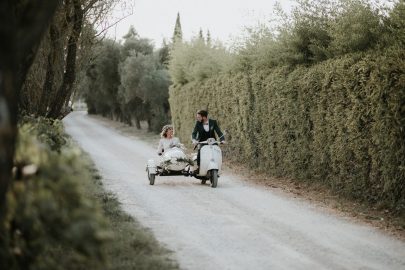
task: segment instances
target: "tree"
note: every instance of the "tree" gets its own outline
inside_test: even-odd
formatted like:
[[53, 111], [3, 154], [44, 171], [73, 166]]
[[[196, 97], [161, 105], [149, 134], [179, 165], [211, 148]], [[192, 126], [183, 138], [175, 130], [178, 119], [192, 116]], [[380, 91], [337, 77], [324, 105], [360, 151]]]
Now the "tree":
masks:
[[202, 29], [200, 28], [199, 32], [198, 37], [200, 40], [204, 41], [204, 37]]
[[121, 52], [121, 60], [123, 61], [132, 54], [136, 54], [137, 55], [139, 54], [148, 55], [153, 53], [153, 45], [152, 45], [150, 40], [145, 38], [141, 38], [137, 33], [134, 27], [130, 25], [130, 28], [127, 34], [123, 37], [124, 41]]
[[159, 62], [164, 68], [167, 68], [169, 64], [169, 46], [166, 41], [166, 39], [164, 39], [162, 45], [162, 47], [158, 50], [158, 54]]
[[174, 44], [178, 42], [182, 42], [182, 32], [180, 20], [180, 15], [178, 12], [177, 15], [174, 31], [172, 39], [172, 43]]
[[73, 28], [68, 40], [67, 49], [65, 70], [62, 83], [50, 107], [49, 113], [46, 115], [52, 118], [59, 118], [63, 107], [70, 97], [72, 93], [73, 89], [73, 85], [75, 81], [76, 75], [76, 64], [78, 44], [79, 38], [82, 30], [83, 24], [84, 11], [81, 4], [80, 0], [73, 0]]
[[146, 104], [150, 104], [149, 109], [149, 118], [147, 119], [149, 124], [149, 130], [157, 132], [160, 131], [161, 127], [169, 122], [169, 112], [170, 108], [168, 100], [169, 96], [168, 92], [169, 86], [171, 83], [170, 76], [166, 68], [160, 69], [158, 68], [143, 77], [141, 84], [142, 84], [145, 90], [145, 96], [144, 101]]
[[104, 116], [115, 118], [130, 125], [134, 121], [137, 128], [141, 128], [141, 121], [147, 120], [149, 129], [156, 131], [160, 129], [162, 125], [168, 121], [169, 115], [168, 90], [170, 83], [170, 78], [167, 71], [169, 47], [164, 40], [162, 48], [157, 51], [154, 50], [150, 40], [140, 37], [132, 25], [124, 38], [123, 44], [118, 44], [111, 40], [103, 40], [100, 45], [94, 48], [89, 68], [80, 76], [79, 87], [85, 98], [90, 113], [100, 114]]
[[120, 45], [114, 41], [109, 39], [105, 39], [99, 44], [93, 48], [92, 59], [88, 68], [80, 73], [82, 77], [79, 81], [78, 86], [84, 97], [88, 106], [89, 113], [99, 114], [110, 117], [112, 119], [115, 117], [120, 119], [122, 118], [122, 114], [118, 100], [117, 92], [120, 84], [120, 79], [118, 71], [118, 67], [120, 62]]
[[171, 60], [169, 66], [169, 73], [174, 84], [185, 84], [192, 81], [198, 81], [227, 70], [231, 65], [231, 55], [221, 44], [217, 44], [214, 46], [208, 46], [205, 42], [198, 37], [196, 37], [189, 42], [185, 42], [177, 44], [175, 46], [171, 51]]
[[0, 2], [0, 38], [1, 42], [0, 49], [0, 150], [0, 220], [2, 220], [6, 205], [5, 196], [12, 179], [11, 176], [17, 131], [18, 109], [18, 102], [20, 95], [21, 88], [25, 80], [29, 69], [33, 62], [43, 34], [46, 30], [51, 19], [60, 1], [55, 0], [45, 1], [26, 1], [4, 0]]
[[[34, 63], [35, 67], [30, 73], [21, 96], [20, 105], [23, 113], [32, 114], [56, 118], [60, 118], [65, 115], [67, 104], [71, 98], [75, 90], [76, 73], [81, 69], [85, 69], [87, 62], [82, 60], [86, 58], [90, 53], [91, 46], [96, 43], [95, 36], [101, 34], [94, 31], [95, 25], [103, 21], [107, 17], [108, 13], [117, 2], [112, 0], [68, 0], [62, 2], [50, 26], [47, 34], [40, 47], [40, 53]], [[124, 2], [127, 0], [122, 0], [120, 2]]]
[[330, 30], [331, 42], [330, 49], [334, 56], [352, 52], [361, 51], [365, 51], [375, 46], [379, 40], [382, 33], [381, 17], [377, 10], [374, 9], [370, 3], [365, 3], [361, 1], [348, 1], [350, 2], [345, 2], [339, 15], [331, 24]]
[[146, 55], [134, 53], [122, 63], [120, 67], [121, 81], [120, 94], [123, 99], [123, 105], [127, 107], [135, 121], [137, 128], [141, 129], [140, 121], [148, 118], [148, 108], [145, 103], [146, 90], [143, 84], [144, 77], [151, 73], [156, 67], [155, 60], [153, 55]]
[[206, 43], [210, 48], [211, 45], [211, 35], [209, 30], [207, 30], [207, 34]]

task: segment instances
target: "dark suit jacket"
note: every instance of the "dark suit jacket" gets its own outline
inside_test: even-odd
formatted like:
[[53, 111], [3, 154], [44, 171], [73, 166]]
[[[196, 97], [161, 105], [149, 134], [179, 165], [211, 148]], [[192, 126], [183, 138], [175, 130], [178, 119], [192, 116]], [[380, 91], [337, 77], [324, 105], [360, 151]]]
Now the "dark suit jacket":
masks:
[[206, 137], [206, 133], [204, 129], [203, 124], [197, 120], [194, 129], [192, 133], [192, 139], [199, 141], [203, 141], [209, 138], [215, 138], [216, 140], [215, 132], [219, 137], [220, 141], [224, 141], [225, 139], [222, 132], [219, 127], [216, 120], [210, 119], [209, 120], [209, 131], [208, 138], [204, 138]]

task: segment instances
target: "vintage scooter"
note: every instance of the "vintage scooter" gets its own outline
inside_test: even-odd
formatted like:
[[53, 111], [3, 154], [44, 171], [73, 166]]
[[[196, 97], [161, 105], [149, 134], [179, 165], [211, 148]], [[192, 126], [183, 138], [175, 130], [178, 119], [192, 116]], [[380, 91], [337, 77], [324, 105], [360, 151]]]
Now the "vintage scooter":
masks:
[[201, 184], [205, 184], [208, 179], [211, 183], [211, 187], [216, 188], [218, 182], [218, 178], [221, 172], [222, 162], [222, 152], [219, 146], [221, 142], [217, 141], [213, 138], [209, 138], [208, 140], [197, 143], [201, 145], [200, 154], [200, 166], [197, 171], [197, 155], [195, 154], [193, 158], [194, 163], [193, 170], [193, 176], [201, 180]]
[[148, 160], [146, 169], [150, 185], [154, 185], [156, 175], [163, 176], [172, 176], [176, 175], [191, 176], [201, 180], [201, 184], [205, 184], [208, 179], [211, 183], [211, 187], [216, 188], [218, 183], [218, 178], [221, 172], [222, 162], [222, 152], [219, 146], [220, 143], [213, 138], [197, 143], [201, 145], [200, 154], [200, 167], [197, 166], [197, 153], [193, 154], [192, 160], [188, 158], [183, 149], [177, 146], [168, 149], [163, 155], [162, 161], [158, 166], [153, 158]]

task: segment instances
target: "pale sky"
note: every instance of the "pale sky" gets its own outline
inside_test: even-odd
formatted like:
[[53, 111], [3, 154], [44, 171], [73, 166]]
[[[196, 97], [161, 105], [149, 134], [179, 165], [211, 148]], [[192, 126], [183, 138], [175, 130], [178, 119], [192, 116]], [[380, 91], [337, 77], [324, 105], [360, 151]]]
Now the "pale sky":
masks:
[[[123, 20], [107, 32], [107, 36], [119, 40], [126, 34], [130, 26], [133, 25], [141, 37], [148, 38], [153, 41], [156, 47], [160, 47], [164, 38], [169, 40], [172, 36], [174, 28], [177, 12], [179, 12], [180, 16], [183, 34], [183, 38], [187, 40], [194, 36], [196, 36], [201, 28], [205, 35], [208, 28], [214, 41], [217, 39], [226, 44], [230, 41], [232, 37], [236, 37], [242, 33], [245, 26], [251, 26], [255, 25], [259, 22], [266, 22], [271, 16], [276, 0], [134, 0], [134, 14]], [[288, 0], [279, 1], [285, 10], [289, 10], [291, 5], [292, 1]], [[116, 12], [115, 16], [119, 17], [120, 12]]]

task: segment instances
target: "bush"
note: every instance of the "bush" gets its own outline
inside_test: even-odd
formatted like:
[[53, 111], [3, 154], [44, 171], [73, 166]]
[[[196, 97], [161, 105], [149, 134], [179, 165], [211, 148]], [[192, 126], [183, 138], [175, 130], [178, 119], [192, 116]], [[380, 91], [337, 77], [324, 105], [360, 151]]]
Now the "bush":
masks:
[[39, 117], [24, 116], [20, 121], [20, 125], [24, 126], [24, 130], [28, 133], [32, 132], [32, 134], [37, 135], [37, 140], [45, 146], [49, 147], [51, 151], [61, 152], [60, 151], [62, 147], [66, 146], [67, 140], [64, 130], [62, 122], [59, 120], [54, 120], [49, 118]]
[[51, 120], [41, 119], [32, 123], [25, 122], [19, 129], [19, 135], [15, 158], [14, 181], [7, 195], [8, 207], [7, 217], [1, 225], [2, 240], [0, 246], [0, 255], [2, 266], [6, 269], [101, 269], [105, 259], [102, 247], [111, 234], [105, 230], [105, 222], [98, 207], [84, 195], [80, 182], [90, 178], [87, 171], [80, 162], [80, 149], [63, 147], [61, 142], [65, 143], [65, 139], [60, 135], [62, 128], [60, 121], [50, 122]]

